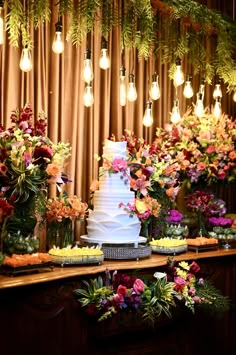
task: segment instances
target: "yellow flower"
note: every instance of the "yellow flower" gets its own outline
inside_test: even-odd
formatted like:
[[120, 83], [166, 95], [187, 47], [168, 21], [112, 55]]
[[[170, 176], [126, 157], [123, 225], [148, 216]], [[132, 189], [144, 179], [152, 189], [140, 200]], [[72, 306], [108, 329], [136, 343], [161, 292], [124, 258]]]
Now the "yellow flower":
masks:
[[189, 271], [190, 268], [188, 263], [184, 261], [183, 261], [179, 263], [179, 266], [183, 268], [185, 270]]
[[147, 209], [146, 206], [145, 202], [140, 200], [136, 199], [135, 204], [137, 210], [139, 214], [141, 214], [145, 213]]
[[185, 280], [187, 279], [187, 271], [185, 271], [179, 268], [176, 269], [177, 275], [181, 277]]

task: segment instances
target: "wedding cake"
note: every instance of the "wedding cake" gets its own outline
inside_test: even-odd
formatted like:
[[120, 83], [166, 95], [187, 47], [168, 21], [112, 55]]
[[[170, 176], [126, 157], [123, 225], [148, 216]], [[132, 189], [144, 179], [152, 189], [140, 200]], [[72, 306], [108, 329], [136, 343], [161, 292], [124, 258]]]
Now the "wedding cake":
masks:
[[146, 239], [139, 236], [141, 227], [141, 223], [135, 214], [131, 214], [127, 207], [128, 204], [133, 204], [135, 199], [135, 194], [130, 189], [130, 172], [127, 163], [127, 142], [114, 142], [106, 139], [103, 149], [103, 165], [99, 170], [99, 190], [96, 190], [93, 197], [93, 210], [89, 210], [89, 215], [87, 219], [87, 241], [98, 243], [109, 243], [113, 244], [130, 243], [137, 243]]

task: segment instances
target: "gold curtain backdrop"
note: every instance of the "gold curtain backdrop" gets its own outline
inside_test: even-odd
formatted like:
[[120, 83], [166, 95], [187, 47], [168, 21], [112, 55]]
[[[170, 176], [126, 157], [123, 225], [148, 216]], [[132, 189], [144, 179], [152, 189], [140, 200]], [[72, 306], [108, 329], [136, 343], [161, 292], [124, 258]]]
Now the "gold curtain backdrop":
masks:
[[[33, 69], [27, 73], [22, 72], [19, 67], [21, 48], [14, 48], [10, 46], [7, 37], [0, 49], [0, 121], [4, 127], [8, 127], [10, 123], [10, 114], [13, 109], [22, 107], [27, 103], [31, 104], [36, 118], [40, 111], [44, 111], [48, 120], [48, 135], [53, 142], [70, 142], [72, 149], [72, 154], [66, 169], [73, 182], [65, 186], [68, 194], [81, 196], [83, 201], [88, 201], [90, 182], [98, 177], [98, 163], [94, 158], [95, 153], [102, 154], [102, 147], [104, 139], [114, 134], [119, 140], [125, 129], [133, 131], [138, 137], [144, 137], [150, 144], [154, 138], [157, 127], [163, 127], [165, 123], [169, 122], [174, 99], [176, 95], [172, 80], [168, 77], [169, 66], [161, 63], [160, 58], [151, 57], [146, 60], [139, 60], [135, 49], [125, 49], [122, 53], [120, 30], [117, 26], [108, 37], [108, 49], [111, 60], [111, 68], [105, 71], [99, 68], [99, 60], [101, 48], [101, 33], [95, 25], [94, 32], [79, 46], [73, 45], [65, 39], [69, 24], [69, 19], [63, 16], [63, 32], [65, 47], [63, 54], [55, 54], [52, 50], [52, 43], [55, 32], [55, 24], [58, 19], [57, 7], [52, 4], [51, 8], [52, 14], [51, 21], [40, 26], [38, 30], [30, 28], [33, 41]], [[94, 73], [93, 87], [94, 97], [94, 105], [88, 108], [83, 105], [83, 96], [85, 85], [82, 79], [82, 73], [84, 54], [87, 47], [91, 49]], [[119, 105], [119, 73], [122, 63], [126, 69], [126, 77], [133, 72], [135, 76], [138, 99], [134, 102], [127, 102], [125, 108]], [[158, 73], [161, 92], [161, 96], [159, 100], [153, 102], [153, 112], [154, 122], [152, 127], [148, 128], [143, 126], [142, 122], [150, 84], [154, 70]], [[205, 0], [198, 2], [221, 11], [225, 14], [234, 18], [234, 0], [224, 1]], [[223, 92], [222, 105], [223, 111], [231, 116], [235, 116], [235, 103], [232, 99], [232, 95], [226, 94], [226, 88], [222, 86]], [[177, 94], [180, 101], [181, 114], [185, 112], [188, 106], [195, 102], [196, 94], [192, 100], [183, 98], [183, 84], [178, 90]], [[213, 86], [206, 84], [205, 104], [210, 106], [213, 102], [212, 96]], [[193, 80], [194, 93], [198, 91], [201, 78], [197, 75]], [[183, 69], [186, 75], [190, 68], [186, 60]], [[214, 38], [209, 38], [209, 45]], [[154, 8], [156, 2], [152, 1]], [[117, 6], [121, 2], [117, 0]]]

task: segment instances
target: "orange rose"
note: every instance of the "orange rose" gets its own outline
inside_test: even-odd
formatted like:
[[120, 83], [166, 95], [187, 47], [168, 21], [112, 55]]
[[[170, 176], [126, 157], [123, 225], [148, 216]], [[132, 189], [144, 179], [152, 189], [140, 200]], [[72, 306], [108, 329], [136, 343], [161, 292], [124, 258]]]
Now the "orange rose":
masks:
[[58, 177], [56, 176], [60, 175], [60, 169], [57, 164], [53, 163], [50, 164], [49, 163], [46, 169], [47, 174], [51, 176]]

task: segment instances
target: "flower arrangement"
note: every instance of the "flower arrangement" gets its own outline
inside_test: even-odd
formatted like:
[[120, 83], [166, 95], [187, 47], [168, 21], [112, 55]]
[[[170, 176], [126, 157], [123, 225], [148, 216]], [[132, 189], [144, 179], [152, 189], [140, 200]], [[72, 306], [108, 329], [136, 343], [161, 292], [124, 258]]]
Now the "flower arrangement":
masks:
[[57, 197], [51, 198], [47, 200], [45, 217], [48, 223], [55, 222], [63, 222], [66, 218], [72, 221], [79, 220], [83, 220], [86, 215], [87, 211], [87, 203], [81, 201], [81, 198], [76, 196], [70, 197], [65, 193], [64, 193]]
[[71, 149], [68, 143], [61, 143], [55, 144], [45, 135], [47, 123], [43, 111], [40, 114], [33, 127], [33, 113], [31, 108], [28, 104], [22, 109], [13, 111], [11, 115], [12, 126], [5, 131], [1, 126], [0, 137], [0, 186], [1, 190], [8, 199], [15, 203], [19, 202], [22, 203], [29, 199], [32, 193], [37, 194], [50, 183], [63, 183], [63, 176], [64, 161], [70, 156]]
[[227, 115], [223, 115], [219, 118], [215, 118], [214, 114], [206, 113], [199, 118], [188, 111], [182, 118], [178, 124], [174, 125], [166, 125], [165, 130], [157, 129], [157, 137], [153, 145], [154, 150], [160, 155], [160, 153], [169, 159], [170, 167], [174, 167], [181, 181], [188, 179], [190, 184], [198, 184], [204, 182], [209, 185], [213, 183], [222, 182], [229, 183], [235, 181], [236, 175], [236, 152], [235, 148], [236, 132], [236, 122], [230, 119]]
[[148, 238], [149, 234], [148, 227], [151, 222], [153, 217], [157, 218], [159, 216], [161, 208], [161, 204], [155, 199], [147, 195], [142, 198], [138, 197], [136, 197], [134, 202], [133, 204], [129, 203], [125, 206], [122, 202], [119, 205], [120, 208], [124, 207], [125, 210], [132, 215], [136, 214], [142, 224], [142, 235]]
[[25, 237], [32, 231], [36, 223], [35, 213], [36, 203], [40, 198], [44, 199], [47, 187], [51, 184], [61, 184], [67, 181], [67, 178], [63, 171], [66, 159], [71, 155], [71, 149], [68, 143], [62, 143], [54, 144], [46, 135], [47, 122], [44, 112], [40, 113], [34, 124], [34, 116], [31, 107], [28, 103], [24, 108], [12, 111], [11, 118], [12, 125], [5, 131], [1, 125], [0, 130], [0, 190], [3, 197], [11, 204], [15, 207], [13, 216], [8, 219], [7, 226], [8, 231], [13, 234], [20, 230]]
[[[189, 186], [203, 183], [210, 185], [213, 183], [230, 183], [235, 181], [236, 177], [236, 152], [235, 148], [236, 134], [236, 122], [230, 119], [227, 115], [223, 115], [218, 119], [212, 114], [206, 112], [201, 118], [194, 115], [189, 111], [182, 118], [178, 124], [168, 124], [163, 128], [157, 128], [156, 137], [153, 142], [149, 145], [142, 139], [136, 137], [134, 133], [127, 130], [120, 140], [126, 140], [129, 153], [129, 166], [131, 170], [132, 187], [137, 193], [145, 191], [159, 201], [163, 201], [163, 197], [168, 197], [174, 201], [182, 184], [187, 181]], [[114, 135], [110, 138], [115, 140]]]
[[54, 246], [58, 246], [62, 248], [72, 245], [74, 239], [73, 236], [73, 229], [72, 222], [77, 221], [82, 221], [86, 216], [88, 207], [87, 203], [81, 201], [81, 198], [76, 196], [70, 197], [64, 192], [60, 196], [48, 199], [47, 202], [45, 212], [43, 217], [47, 224], [47, 233], [48, 247], [49, 249]]
[[187, 207], [196, 212], [198, 219], [199, 226], [200, 230], [200, 234], [208, 235], [207, 228], [207, 223], [211, 217], [221, 217], [226, 214], [226, 209], [225, 202], [221, 199], [216, 198], [214, 194], [203, 191], [197, 190], [192, 193], [186, 195], [186, 203]]
[[130, 276], [126, 274], [120, 274], [116, 271], [111, 275], [107, 269], [104, 278], [101, 276], [95, 279], [88, 281], [83, 281], [84, 288], [74, 290], [74, 294], [82, 306], [85, 307], [87, 313], [102, 321], [122, 312], [137, 312], [146, 321], [154, 323], [160, 315], [165, 315], [171, 317], [172, 311], [177, 304], [182, 304], [194, 313], [199, 306], [204, 306], [214, 310], [227, 310], [230, 301], [219, 292], [211, 283], [206, 281], [199, 275], [200, 269], [199, 265], [194, 261], [190, 264], [184, 261], [178, 262], [169, 257], [166, 272], [154, 272], [154, 281], [148, 279], [145, 281], [135, 276]]

